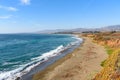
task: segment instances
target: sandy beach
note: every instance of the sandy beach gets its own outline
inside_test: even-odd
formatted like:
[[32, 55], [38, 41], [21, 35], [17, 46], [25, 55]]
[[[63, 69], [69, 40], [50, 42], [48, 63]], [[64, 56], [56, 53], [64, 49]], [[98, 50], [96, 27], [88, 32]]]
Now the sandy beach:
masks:
[[107, 54], [105, 49], [104, 48], [104, 47], [92, 42], [92, 40], [88, 38], [84, 37], [83, 36], [84, 42], [83, 44], [82, 44], [70, 54], [69, 54], [57, 61], [53, 64], [47, 67], [45, 70], [41, 71], [33, 76], [33, 80], [90, 80], [94, 78], [95, 74], [99, 72], [102, 68], [100, 64], [101, 64], [101, 62], [107, 58]]

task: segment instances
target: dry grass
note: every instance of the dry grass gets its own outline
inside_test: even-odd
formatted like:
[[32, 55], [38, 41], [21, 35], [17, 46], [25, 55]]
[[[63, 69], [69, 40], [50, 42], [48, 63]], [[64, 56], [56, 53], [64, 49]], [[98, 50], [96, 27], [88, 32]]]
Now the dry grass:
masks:
[[93, 38], [93, 41], [104, 46], [105, 46], [105, 48], [107, 52], [109, 55], [108, 59], [107, 59], [100, 64], [103, 66], [103, 69], [97, 74], [93, 80], [120, 80], [120, 33], [115, 33], [105, 32], [107, 33], [103, 33], [91, 34], [94, 36], [89, 36], [90, 34], [89, 35], [85, 34], [85, 36]]
[[100, 72], [95, 76], [94, 80], [120, 80], [120, 74], [117, 73], [119, 73], [117, 65], [119, 63], [117, 62], [119, 53], [120, 50], [117, 50], [113, 52], [105, 62], [104, 67], [101, 71], [102, 72]]

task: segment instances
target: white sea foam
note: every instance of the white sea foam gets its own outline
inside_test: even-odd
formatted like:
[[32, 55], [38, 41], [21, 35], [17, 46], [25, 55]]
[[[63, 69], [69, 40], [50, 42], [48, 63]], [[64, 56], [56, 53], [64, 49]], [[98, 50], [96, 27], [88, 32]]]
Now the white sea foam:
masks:
[[[57, 48], [53, 50], [52, 50], [49, 52], [43, 54], [39, 57], [34, 58], [32, 59], [33, 61], [25, 65], [21, 65], [21, 67], [17, 69], [11, 71], [5, 72], [1, 72], [0, 75], [0, 80], [14, 80], [18, 77], [19, 77], [28, 72], [33, 68], [43, 62], [47, 60], [51, 57], [58, 55], [60, 52], [64, 50], [64, 48], [62, 45]], [[35, 64], [33, 63], [38, 62]], [[42, 61], [40, 61], [41, 59]], [[44, 60], [42, 60], [42, 59], [43, 59]]]
[[71, 47], [72, 46], [82, 42], [83, 40], [83, 39], [76, 37], [72, 37], [77, 39], [78, 40], [69, 44], [65, 47], [62, 45], [61, 45], [55, 49], [50, 51], [50, 52], [45, 53], [38, 57], [30, 59], [33, 61], [25, 65], [21, 65], [20, 68], [18, 68], [14, 70], [6, 72], [0, 72], [0, 80], [14, 80], [18, 77], [20, 77], [25, 74], [27, 73], [33, 68], [43, 62], [48, 60], [50, 58], [55, 56], [59, 54], [63, 51]]

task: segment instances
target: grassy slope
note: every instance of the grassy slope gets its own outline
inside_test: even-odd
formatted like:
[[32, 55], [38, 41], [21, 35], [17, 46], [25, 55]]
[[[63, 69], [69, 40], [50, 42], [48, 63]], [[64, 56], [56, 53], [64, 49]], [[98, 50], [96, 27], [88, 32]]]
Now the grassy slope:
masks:
[[95, 42], [102, 45], [106, 48], [106, 50], [109, 55], [108, 59], [107, 59], [101, 63], [101, 66], [103, 66], [103, 69], [97, 74], [93, 80], [120, 80], [120, 33], [99, 33], [95, 34], [85, 34], [85, 36], [93, 38], [94, 42]]

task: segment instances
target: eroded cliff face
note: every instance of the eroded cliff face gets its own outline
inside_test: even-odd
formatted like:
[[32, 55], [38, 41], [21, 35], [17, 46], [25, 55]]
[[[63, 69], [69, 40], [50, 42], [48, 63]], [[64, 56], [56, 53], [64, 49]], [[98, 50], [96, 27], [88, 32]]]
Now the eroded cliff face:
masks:
[[120, 47], [120, 39], [111, 39], [109, 40], [108, 40], [103, 41], [105, 40], [102, 41], [97, 42], [102, 45], [106, 45], [112, 48], [116, 48]]
[[120, 47], [120, 33], [100, 33], [98, 34], [92, 34], [94, 35], [93, 38], [96, 42], [102, 45], [106, 45], [112, 48], [116, 48]]
[[101, 45], [105, 46], [107, 53], [108, 51], [109, 57], [104, 61], [104, 65], [102, 70], [97, 74], [93, 80], [120, 80], [120, 32], [114, 33], [110, 33], [106, 32], [108, 33], [104, 33], [90, 34], [85, 36], [93, 38], [93, 41]]
[[120, 39], [112, 39], [107, 41], [106, 40], [106, 44], [111, 47], [117, 47], [115, 48], [120, 47]]

